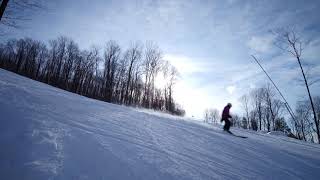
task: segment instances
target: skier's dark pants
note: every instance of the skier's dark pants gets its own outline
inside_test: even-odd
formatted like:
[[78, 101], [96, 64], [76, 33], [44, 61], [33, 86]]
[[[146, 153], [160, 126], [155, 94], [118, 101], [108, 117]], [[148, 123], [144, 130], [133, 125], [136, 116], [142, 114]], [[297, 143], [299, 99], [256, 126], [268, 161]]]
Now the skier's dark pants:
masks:
[[227, 119], [223, 121], [225, 121], [225, 124], [223, 128], [224, 130], [229, 131], [231, 124], [231, 122]]

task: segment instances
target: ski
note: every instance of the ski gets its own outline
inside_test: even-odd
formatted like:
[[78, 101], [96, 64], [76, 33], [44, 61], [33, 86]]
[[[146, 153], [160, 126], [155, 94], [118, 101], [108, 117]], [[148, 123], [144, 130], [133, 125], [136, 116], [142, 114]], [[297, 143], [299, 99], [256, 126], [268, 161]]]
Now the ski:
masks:
[[235, 134], [230, 131], [226, 131], [227, 133], [233, 136], [241, 138], [249, 138], [245, 136], [237, 135]]

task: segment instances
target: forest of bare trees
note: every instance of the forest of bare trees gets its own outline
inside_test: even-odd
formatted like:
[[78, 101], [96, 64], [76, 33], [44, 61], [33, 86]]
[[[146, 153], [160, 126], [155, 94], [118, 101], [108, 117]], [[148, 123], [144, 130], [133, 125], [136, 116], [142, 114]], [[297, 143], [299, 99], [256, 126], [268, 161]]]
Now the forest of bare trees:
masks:
[[286, 133], [290, 133], [290, 130], [284, 118], [285, 114], [285, 104], [278, 99], [273, 88], [270, 84], [265, 85], [265, 86], [253, 89], [249, 93], [245, 94], [239, 99], [243, 110], [244, 114], [242, 118], [238, 118], [241, 123], [238, 123], [240, 127], [247, 129], [269, 131], [267, 132], [274, 131], [281, 131]]
[[[183, 116], [185, 112], [174, 100], [172, 96], [173, 91], [173, 87], [178, 77], [178, 72], [170, 63], [163, 60], [162, 56], [162, 52], [156, 44], [149, 42], [144, 45], [140, 43], [133, 43], [129, 48], [124, 50], [114, 41], [107, 42], [101, 53], [97, 47], [92, 47], [87, 50], [80, 50], [77, 44], [72, 39], [64, 37], [60, 37], [45, 43], [35, 40], [29, 38], [8, 40], [5, 44], [0, 44], [0, 67], [59, 88], [61, 88], [78, 94], [112, 103], [148, 108], [171, 113], [171, 114]], [[164, 87], [155, 87], [156, 78], [159, 74], [163, 74], [166, 81]]]
[[[317, 127], [314, 121], [313, 116], [313, 111], [311, 107], [309, 99], [305, 98], [307, 99], [300, 101], [297, 102], [297, 105], [295, 111], [295, 118], [290, 120], [291, 126], [293, 131], [298, 139], [304, 140], [305, 141], [316, 142], [320, 141], [316, 138], [318, 137], [317, 132]], [[315, 106], [315, 111], [317, 115], [317, 122], [319, 125], [320, 111], [320, 96], [315, 96], [317, 97], [313, 97], [313, 102]]]
[[[312, 142], [318, 142], [317, 137], [317, 128], [314, 122], [313, 115], [313, 111], [311, 107], [309, 99], [307, 98], [304, 100], [297, 102], [295, 111], [294, 112], [294, 118], [291, 118], [288, 114], [285, 108], [285, 103], [278, 99], [273, 88], [268, 83], [266, 86], [254, 89], [250, 93], [243, 95], [240, 99], [242, 109], [244, 113], [242, 119], [237, 118], [233, 118], [234, 123], [235, 126], [240, 127], [247, 129], [267, 131], [281, 131], [288, 135], [296, 138], [302, 140]], [[319, 120], [320, 114], [320, 97], [316, 95], [313, 100], [315, 107], [315, 111]]]
[[214, 108], [212, 109], [213, 108], [209, 108], [205, 110], [204, 115], [204, 121], [205, 123], [209, 123], [209, 124], [211, 123], [216, 124], [220, 122], [220, 114], [219, 110]]

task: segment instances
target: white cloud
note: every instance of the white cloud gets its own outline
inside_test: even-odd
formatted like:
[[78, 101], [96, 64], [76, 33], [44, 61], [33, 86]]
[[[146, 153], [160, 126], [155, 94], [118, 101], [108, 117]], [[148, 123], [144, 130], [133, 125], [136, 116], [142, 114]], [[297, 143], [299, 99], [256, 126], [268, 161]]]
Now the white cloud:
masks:
[[250, 89], [252, 89], [256, 88], [256, 85], [252, 83], [249, 85]]
[[203, 62], [198, 59], [193, 59], [189, 57], [180, 55], [165, 54], [163, 59], [168, 61], [174, 66], [178, 69], [179, 73], [184, 74], [186, 74], [198, 72], [205, 72], [210, 70], [211, 68], [208, 62]]
[[275, 37], [272, 35], [265, 35], [263, 36], [254, 36], [248, 41], [247, 46], [251, 49], [257, 52], [263, 53], [267, 52], [272, 48]]
[[303, 50], [302, 57], [304, 62], [312, 63], [316, 63], [317, 62], [320, 55], [320, 38], [315, 38], [308, 44], [304, 44], [304, 46], [305, 46]]
[[236, 86], [232, 85], [228, 86], [226, 89], [229, 93], [230, 94], [232, 95], [236, 88]]

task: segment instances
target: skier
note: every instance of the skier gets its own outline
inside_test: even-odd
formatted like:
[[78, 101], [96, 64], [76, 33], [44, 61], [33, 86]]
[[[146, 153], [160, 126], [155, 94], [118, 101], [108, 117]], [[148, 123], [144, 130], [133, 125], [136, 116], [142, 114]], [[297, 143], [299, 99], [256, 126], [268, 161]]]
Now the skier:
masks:
[[231, 124], [231, 123], [229, 119], [229, 118], [233, 118], [232, 117], [229, 112], [231, 107], [233, 106], [231, 105], [233, 104], [229, 103], [224, 107], [222, 114], [221, 122], [224, 121], [225, 121], [225, 124], [223, 128], [225, 132], [226, 131], [230, 133], [232, 133], [229, 131]]

